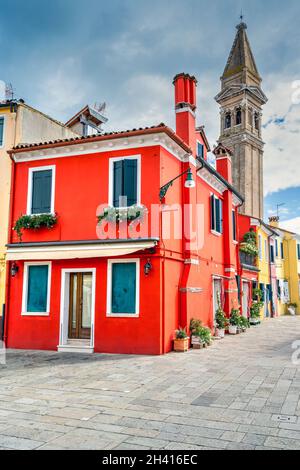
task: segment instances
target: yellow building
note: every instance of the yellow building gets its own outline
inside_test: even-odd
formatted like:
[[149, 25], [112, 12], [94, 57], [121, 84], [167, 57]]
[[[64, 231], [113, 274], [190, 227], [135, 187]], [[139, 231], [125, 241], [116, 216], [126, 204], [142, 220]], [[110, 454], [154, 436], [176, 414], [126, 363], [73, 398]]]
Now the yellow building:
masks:
[[278, 293], [278, 307], [280, 315], [288, 313], [288, 308], [289, 304], [297, 304], [296, 311], [300, 314], [300, 294], [299, 290], [300, 276], [300, 236], [294, 233], [279, 227], [279, 217], [270, 217], [270, 223], [272, 227], [274, 227], [278, 235], [276, 238], [276, 269]]
[[8, 234], [9, 207], [10, 195], [11, 173], [11, 160], [6, 151], [17, 145], [28, 143], [37, 143], [43, 141], [68, 138], [75, 135], [73, 131], [63, 124], [38, 111], [24, 103], [23, 100], [6, 100], [0, 103], [0, 192], [1, 196], [0, 201], [0, 317], [2, 312], [5, 301], [5, 283], [6, 277], [5, 260], [6, 246]]

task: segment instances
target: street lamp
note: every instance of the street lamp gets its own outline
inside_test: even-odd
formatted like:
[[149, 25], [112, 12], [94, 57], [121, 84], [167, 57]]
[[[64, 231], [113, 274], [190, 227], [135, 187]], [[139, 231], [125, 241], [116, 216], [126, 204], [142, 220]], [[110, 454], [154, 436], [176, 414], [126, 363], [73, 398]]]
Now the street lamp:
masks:
[[190, 168], [189, 168], [171, 180], [160, 188], [159, 195], [160, 200], [161, 202], [164, 198], [170, 186], [172, 186], [173, 182], [184, 175], [186, 175], [186, 179], [184, 184], [186, 188], [190, 189], [195, 187], [195, 181], [194, 181], [192, 172]]

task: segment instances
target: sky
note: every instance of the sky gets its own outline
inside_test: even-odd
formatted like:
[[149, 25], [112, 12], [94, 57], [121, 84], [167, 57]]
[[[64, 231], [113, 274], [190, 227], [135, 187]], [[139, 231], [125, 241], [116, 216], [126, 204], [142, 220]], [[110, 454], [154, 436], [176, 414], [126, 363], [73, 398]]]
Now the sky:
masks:
[[75, 0], [53, 0], [49, 2], [38, 0], [1, 0], [0, 30], [0, 80], [12, 83], [16, 98], [24, 98], [27, 103], [64, 122], [87, 103], [106, 102], [107, 130], [122, 130], [164, 122], [174, 128], [174, 111], [172, 77], [177, 73], [184, 72], [196, 75], [198, 82], [198, 101], [197, 118], [198, 124], [204, 124], [211, 146], [215, 143], [219, 133], [219, 109], [213, 98], [220, 90], [219, 78], [223, 71], [234, 38], [241, 9], [248, 27], [247, 32], [260, 74], [263, 79], [262, 87], [269, 100], [263, 110], [263, 138], [265, 142], [264, 171], [265, 217], [277, 213], [277, 204], [283, 204], [278, 209], [282, 223], [286, 228], [300, 232], [300, 167], [299, 163], [300, 123], [300, 30], [298, 23], [300, 4], [298, 0], [288, 0], [283, 6], [282, 1], [270, 0], [263, 2], [256, 0], [171, 0], [109, 0], [90, 0], [86, 2]]

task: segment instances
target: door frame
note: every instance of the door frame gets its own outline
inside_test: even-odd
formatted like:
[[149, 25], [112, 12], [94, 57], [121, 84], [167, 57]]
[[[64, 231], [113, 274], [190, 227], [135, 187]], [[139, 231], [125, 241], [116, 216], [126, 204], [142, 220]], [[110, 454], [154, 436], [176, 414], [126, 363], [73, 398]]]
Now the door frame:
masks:
[[[246, 318], [248, 318], [249, 314], [249, 297], [251, 292], [251, 288], [250, 283], [249, 281], [242, 280], [242, 306], [241, 304], [242, 310], [242, 316], [243, 316]], [[248, 314], [245, 316], [244, 307], [244, 288], [245, 284], [247, 287], [247, 310], [246, 314]]]
[[96, 268], [79, 268], [61, 269], [61, 296], [60, 319], [59, 346], [63, 346], [67, 344], [68, 338], [69, 314], [69, 303], [70, 273], [92, 273], [92, 295], [91, 304], [92, 308], [91, 317], [91, 328], [90, 347], [94, 349], [94, 338], [95, 330], [94, 326], [95, 322], [95, 304], [96, 282]]

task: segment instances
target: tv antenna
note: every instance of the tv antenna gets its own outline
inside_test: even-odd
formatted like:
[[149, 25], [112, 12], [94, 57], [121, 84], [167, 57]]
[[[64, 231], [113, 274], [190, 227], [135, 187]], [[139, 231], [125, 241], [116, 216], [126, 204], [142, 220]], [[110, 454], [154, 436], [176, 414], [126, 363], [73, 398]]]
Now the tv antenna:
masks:
[[14, 91], [13, 87], [11, 83], [7, 83], [5, 87], [5, 96], [6, 100], [13, 100], [14, 98]]
[[285, 203], [280, 203], [276, 205], [277, 209], [277, 217], [279, 217], [280, 210], [280, 206], [281, 207], [285, 205]]

